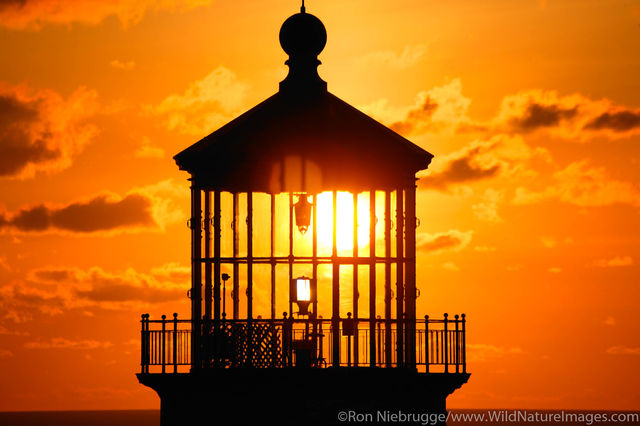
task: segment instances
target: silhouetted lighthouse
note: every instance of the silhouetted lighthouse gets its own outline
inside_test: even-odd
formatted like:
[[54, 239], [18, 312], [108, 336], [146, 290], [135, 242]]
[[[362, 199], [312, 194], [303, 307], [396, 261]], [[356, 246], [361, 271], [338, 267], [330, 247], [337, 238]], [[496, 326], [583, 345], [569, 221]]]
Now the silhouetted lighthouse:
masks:
[[280, 27], [280, 44], [288, 56], [289, 73], [274, 95], [175, 156], [178, 166], [190, 174], [191, 187], [192, 283], [190, 292], [192, 319], [142, 317], [140, 382], [154, 389], [161, 398], [162, 425], [215, 424], [344, 424], [345, 416], [394, 410], [398, 412], [445, 413], [446, 397], [468, 380], [465, 352], [465, 315], [435, 319], [416, 316], [416, 172], [427, 168], [433, 156], [327, 91], [327, 84], [317, 75], [318, 57], [328, 37], [321, 21], [303, 8]]

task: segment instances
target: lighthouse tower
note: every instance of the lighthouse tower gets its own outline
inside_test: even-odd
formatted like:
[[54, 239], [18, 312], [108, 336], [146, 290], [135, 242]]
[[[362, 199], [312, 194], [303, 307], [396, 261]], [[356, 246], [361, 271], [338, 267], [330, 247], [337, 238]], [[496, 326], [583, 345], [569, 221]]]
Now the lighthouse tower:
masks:
[[323, 23], [303, 8], [285, 21], [278, 35], [290, 69], [278, 92], [173, 157], [180, 169], [188, 173], [191, 186], [191, 216], [188, 222], [191, 234], [191, 318], [141, 316], [141, 383], [155, 390], [160, 397], [162, 425], [186, 425], [209, 420], [211, 424], [342, 424], [353, 419], [384, 421], [379, 412], [446, 414], [446, 397], [468, 380], [465, 349], [466, 315], [444, 315], [436, 319], [416, 313], [418, 285], [426, 295], [428, 287], [416, 280], [416, 173], [427, 168], [433, 155], [331, 94], [317, 72], [318, 58], [328, 39]]

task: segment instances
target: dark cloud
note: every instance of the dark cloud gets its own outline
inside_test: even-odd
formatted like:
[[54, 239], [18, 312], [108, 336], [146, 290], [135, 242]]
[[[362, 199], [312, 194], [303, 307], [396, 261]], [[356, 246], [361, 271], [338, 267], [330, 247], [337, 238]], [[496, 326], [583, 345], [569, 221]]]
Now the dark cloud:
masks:
[[425, 188], [443, 189], [452, 184], [471, 182], [494, 177], [498, 175], [501, 169], [499, 164], [484, 166], [477, 163], [476, 158], [482, 152], [482, 147], [479, 146], [463, 152], [462, 156], [453, 159], [448, 162], [442, 170], [421, 178], [418, 182], [420, 187]]
[[150, 275], [138, 272], [132, 269], [115, 273], [105, 271], [97, 266], [84, 271], [77, 268], [55, 267], [35, 270], [30, 272], [26, 280], [13, 280], [8, 283], [0, 283], [0, 320], [7, 319], [17, 323], [32, 320], [37, 314], [58, 315], [74, 309], [90, 310], [95, 308], [113, 310], [137, 311], [152, 304], [179, 300], [186, 298], [187, 283], [170, 281], [166, 279], [160, 280]]
[[52, 170], [65, 168], [71, 163], [71, 159], [93, 136], [96, 128], [83, 122], [93, 113], [95, 93], [80, 89], [65, 100], [53, 91], [40, 91], [34, 94], [29, 94], [24, 87], [10, 87], [0, 81], [0, 177], [14, 177], [33, 174], [36, 170]]
[[24, 7], [27, 2], [27, 0], [0, 0], [0, 10], [12, 8], [17, 9]]
[[40, 108], [39, 102], [22, 102], [12, 95], [0, 95], [0, 176], [9, 176], [18, 174], [28, 165], [53, 160], [61, 155], [59, 150], [49, 148], [45, 141], [52, 136], [50, 132], [43, 131], [39, 138], [33, 139], [31, 128], [38, 124], [39, 118], [38, 108]]
[[173, 289], [173, 290], [153, 288], [149, 286], [139, 287], [126, 282], [113, 282], [109, 284], [104, 284], [85, 291], [80, 289], [76, 291], [77, 296], [94, 302], [130, 302], [132, 301], [152, 303], [159, 303], [177, 300], [185, 297], [185, 291], [182, 289]]
[[558, 126], [562, 121], [574, 118], [578, 113], [578, 107], [566, 108], [554, 104], [548, 105], [532, 102], [522, 112], [522, 116], [513, 117], [509, 120], [510, 125], [519, 130], [525, 132], [533, 131], [542, 128]]
[[635, 129], [640, 127], [640, 111], [620, 110], [613, 112], [606, 112], [594, 118], [584, 126], [584, 130], [610, 130], [616, 132], [623, 132]]
[[185, 297], [185, 292], [183, 287], [175, 285], [161, 285], [154, 277], [131, 270], [120, 274], [113, 274], [96, 267], [86, 271], [75, 269], [42, 269], [34, 272], [33, 276], [42, 280], [62, 284], [74, 284], [73, 293], [75, 297], [93, 302], [138, 302], [159, 303], [179, 299]]
[[456, 230], [451, 230], [446, 232], [434, 234], [420, 234], [417, 236], [416, 247], [420, 252], [433, 253], [448, 250], [459, 250], [467, 246], [471, 240], [472, 235], [472, 231], [463, 232]]
[[80, 233], [87, 233], [101, 231], [109, 231], [121, 228], [156, 226], [152, 213], [152, 203], [151, 199], [141, 194], [133, 193], [121, 199], [113, 199], [105, 195], [98, 196], [86, 202], [77, 202], [61, 207], [52, 207], [41, 205], [21, 209], [17, 212], [10, 216], [0, 214], [0, 228], [12, 228], [24, 232], [41, 232], [53, 230], [59, 230]]
[[419, 108], [411, 110], [409, 112], [404, 120], [396, 122], [390, 125], [391, 129], [398, 133], [405, 134], [412, 133], [418, 125], [431, 121], [431, 118], [439, 106], [430, 96], [427, 96], [422, 104]]
[[34, 279], [45, 281], [56, 282], [68, 282], [75, 281], [74, 275], [73, 271], [65, 269], [58, 269], [48, 270], [38, 270], [34, 272]]

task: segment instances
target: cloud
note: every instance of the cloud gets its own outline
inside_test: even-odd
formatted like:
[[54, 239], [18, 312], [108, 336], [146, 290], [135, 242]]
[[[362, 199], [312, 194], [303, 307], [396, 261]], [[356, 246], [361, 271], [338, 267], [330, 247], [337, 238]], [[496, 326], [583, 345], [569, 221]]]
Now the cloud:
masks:
[[[3, 269], [7, 271], [11, 271], [11, 267], [7, 261], [7, 260], [5, 256], [0, 256], [0, 269]], [[0, 222], [1, 224], [1, 220], [0, 218]]]
[[632, 257], [628, 256], [618, 256], [613, 258], [607, 259], [601, 259], [595, 262], [595, 266], [603, 268], [617, 267], [621, 267], [630, 266], [634, 264]]
[[518, 204], [531, 204], [538, 203], [548, 200], [555, 200], [584, 207], [603, 206], [618, 204], [625, 204], [635, 206], [640, 206], [640, 190], [635, 183], [616, 180], [609, 177], [604, 168], [598, 168], [590, 167], [587, 161], [578, 161], [570, 164], [564, 169], [558, 171], [553, 174], [553, 183], [545, 189], [540, 191], [535, 191], [522, 187], [517, 188], [513, 203]]
[[605, 352], [611, 355], [640, 355], [640, 347], [629, 347], [620, 345], [618, 346], [609, 347]]
[[24, 347], [28, 349], [76, 349], [85, 350], [109, 348], [114, 345], [108, 341], [86, 340], [71, 340], [61, 337], [55, 337], [47, 341], [43, 341], [39, 340], [25, 343]]
[[183, 207], [188, 204], [187, 201], [190, 196], [189, 188], [187, 183], [182, 181], [178, 183], [172, 179], [169, 179], [146, 186], [132, 189], [129, 193], [140, 194], [150, 199], [152, 207], [152, 215], [155, 222], [164, 230], [166, 226], [177, 223], [186, 223], [188, 216]]
[[588, 130], [610, 130], [616, 132], [625, 132], [640, 128], [640, 110], [626, 110], [618, 108], [617, 110], [608, 111], [594, 118], [586, 124], [584, 128]]
[[503, 347], [487, 344], [471, 344], [467, 343], [467, 356], [469, 361], [480, 362], [488, 361], [500, 358], [509, 355], [520, 355], [526, 353], [519, 347]]
[[418, 45], [414, 46], [405, 46], [402, 52], [398, 54], [396, 51], [388, 50], [373, 52], [362, 56], [355, 61], [359, 64], [367, 67], [376, 66], [374, 67], [385, 66], [398, 69], [405, 69], [417, 63], [424, 55], [426, 48], [422, 45]]
[[481, 133], [487, 136], [499, 134], [515, 135], [543, 131], [558, 137], [580, 142], [584, 142], [596, 136], [606, 137], [611, 139], [628, 137], [640, 133], [640, 108], [629, 108], [606, 99], [595, 100], [578, 93], [562, 95], [556, 91], [535, 89], [517, 92], [503, 97], [497, 114], [489, 120], [473, 120], [467, 114], [471, 100], [463, 95], [461, 80], [457, 77], [446, 84], [418, 93], [414, 105], [406, 107], [391, 107], [384, 98], [362, 107], [364, 111], [380, 120], [397, 132], [406, 135], [452, 133]]
[[174, 10], [187, 10], [199, 6], [209, 4], [212, 0], [88, 0], [71, 2], [64, 0], [5, 0], [0, 2], [0, 25], [13, 29], [39, 29], [46, 24], [64, 25], [74, 23], [80, 23], [90, 25], [97, 25], [109, 16], [116, 16], [125, 27], [139, 22], [148, 11], [155, 11], [163, 9]]
[[404, 119], [394, 122], [390, 126], [393, 130], [404, 134], [439, 133], [447, 130], [452, 131], [460, 124], [467, 121], [467, 111], [471, 101], [462, 94], [462, 85], [460, 79], [455, 79], [445, 85], [436, 87], [418, 94], [415, 106], [408, 111]]
[[[72, 267], [47, 267], [30, 271], [25, 279], [13, 281], [0, 287], [0, 305], [2, 309], [0, 317], [19, 323], [31, 320], [35, 314], [60, 315], [67, 311], [76, 309], [87, 313], [91, 309], [122, 310], [128, 311], [144, 309], [152, 305], [175, 301], [185, 298], [189, 283], [189, 277], [167, 274], [159, 275], [155, 269], [148, 273], [142, 273], [130, 268], [124, 271], [110, 272], [98, 267], [93, 267], [86, 270]], [[176, 264], [162, 265], [159, 270], [177, 270]]]
[[562, 96], [556, 91], [531, 90], [504, 97], [498, 114], [489, 126], [495, 131], [526, 133], [543, 130], [560, 137], [583, 142], [594, 136], [604, 136], [610, 138], [627, 137], [640, 132], [640, 109], [633, 109], [614, 104], [609, 99], [594, 100], [580, 94], [574, 94]]
[[492, 246], [477, 246], [473, 248], [475, 249], [474, 250], [481, 253], [487, 253], [494, 252], [498, 249], [496, 247]]
[[170, 262], [160, 267], [152, 268], [151, 271], [151, 275], [158, 279], [169, 280], [175, 282], [188, 282], [191, 278], [191, 270], [190, 266], [180, 264], [175, 262]]
[[449, 261], [447, 262], [446, 262], [442, 265], [443, 269], [444, 269], [455, 272], [460, 271], [460, 268], [453, 262]]
[[127, 302], [136, 302], [159, 303], [176, 300], [185, 297], [186, 288], [182, 285], [168, 282], [161, 282], [145, 274], [141, 274], [130, 268], [122, 274], [108, 273], [99, 268], [93, 268], [87, 272], [79, 270], [74, 271], [74, 278], [80, 285], [75, 290], [75, 294], [81, 299], [97, 303], [107, 302], [105, 304]]
[[544, 148], [530, 148], [524, 141], [521, 136], [496, 135], [488, 140], [476, 140], [459, 150], [444, 156], [435, 157], [432, 166], [427, 174], [420, 177], [418, 184], [420, 188], [427, 189], [447, 190], [450, 186], [494, 178], [498, 176], [513, 175], [519, 172], [531, 172], [523, 167], [526, 162], [535, 158], [539, 158], [549, 162], [549, 154]]
[[12, 86], [0, 81], [0, 177], [19, 178], [31, 177], [38, 171], [58, 171], [70, 166], [73, 157], [79, 153], [90, 142], [97, 132], [96, 127], [87, 123], [87, 119], [95, 114], [98, 106], [96, 92], [82, 88], [77, 89], [66, 100], [54, 91], [48, 90], [33, 91], [23, 86]]
[[14, 356], [14, 355], [11, 351], [4, 349], [0, 349], [0, 359], [9, 358]]
[[12, 214], [0, 213], [0, 229], [9, 229], [26, 232], [66, 231], [76, 233], [89, 233], [103, 231], [113, 231], [117, 229], [126, 228], [152, 227], [157, 225], [152, 213], [152, 201], [142, 194], [133, 193], [121, 198], [113, 195], [99, 195], [87, 201], [80, 201], [61, 206], [57, 206], [42, 204], [23, 208]]
[[496, 223], [501, 222], [502, 220], [498, 213], [498, 204], [504, 197], [503, 191], [501, 191], [489, 188], [484, 193], [482, 197], [482, 201], [472, 205], [472, 211], [477, 218], [484, 221]]
[[186, 215], [181, 207], [182, 201], [190, 195], [187, 188], [170, 179], [150, 185], [133, 189], [124, 196], [108, 193], [97, 195], [91, 198], [62, 205], [45, 203], [21, 208], [14, 212], [0, 212], [0, 230], [28, 233], [46, 233], [57, 232], [79, 234], [101, 233], [110, 234], [121, 232], [135, 232], [145, 229], [164, 230], [166, 226], [186, 219]]
[[163, 158], [165, 155], [165, 151], [161, 148], [153, 145], [148, 137], [143, 137], [142, 141], [142, 145], [136, 151], [134, 155], [138, 158]]
[[436, 254], [448, 250], [452, 250], [459, 251], [466, 247], [470, 242], [472, 237], [473, 231], [469, 231], [449, 230], [449, 231], [433, 234], [421, 233], [416, 236], [416, 249], [419, 251], [432, 254]]
[[222, 66], [215, 69], [201, 80], [191, 83], [184, 94], [173, 94], [167, 97], [157, 105], [144, 107], [148, 113], [164, 117], [168, 128], [187, 134], [198, 135], [208, 134], [237, 115], [243, 106], [249, 86], [238, 80], [236, 75], [230, 70]]
[[415, 135], [429, 133], [453, 133], [457, 127], [463, 124], [471, 125], [466, 114], [471, 101], [462, 94], [462, 87], [460, 79], [454, 79], [444, 85], [434, 87], [428, 90], [419, 92], [415, 99], [414, 105], [406, 107], [391, 107], [386, 99], [381, 99], [361, 107], [363, 111], [388, 125], [392, 130], [405, 135]]
[[116, 69], [127, 71], [133, 70], [135, 68], [136, 64], [133, 60], [125, 61], [121, 61], [117, 59], [115, 59], [110, 62], [110, 66]]

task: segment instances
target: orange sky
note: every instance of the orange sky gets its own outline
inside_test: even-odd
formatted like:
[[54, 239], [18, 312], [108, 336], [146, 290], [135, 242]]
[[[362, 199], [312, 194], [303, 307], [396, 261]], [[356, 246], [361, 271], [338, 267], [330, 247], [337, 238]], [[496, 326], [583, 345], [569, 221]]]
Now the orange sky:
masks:
[[[309, 1], [307, 10], [322, 19], [329, 35], [319, 71], [331, 91], [436, 155], [429, 172], [421, 175], [418, 194], [418, 310], [419, 314], [467, 313], [470, 382], [448, 400], [450, 407], [639, 409], [640, 323], [636, 312], [640, 298], [640, 78], [640, 2], [636, 0], [452, 0], [445, 2], [417, 0]], [[179, 171], [170, 157], [276, 91], [287, 70], [277, 36], [281, 23], [299, 7], [297, 1], [121, 0], [26, 0], [0, 2], [0, 313], [0, 410], [158, 408], [157, 394], [137, 383], [140, 313], [188, 315], [189, 245], [187, 176]]]

